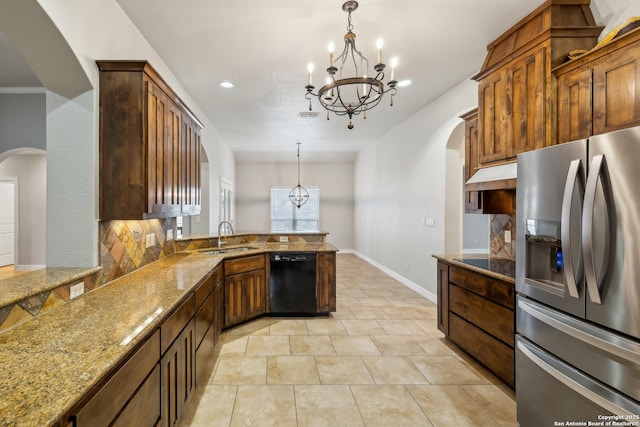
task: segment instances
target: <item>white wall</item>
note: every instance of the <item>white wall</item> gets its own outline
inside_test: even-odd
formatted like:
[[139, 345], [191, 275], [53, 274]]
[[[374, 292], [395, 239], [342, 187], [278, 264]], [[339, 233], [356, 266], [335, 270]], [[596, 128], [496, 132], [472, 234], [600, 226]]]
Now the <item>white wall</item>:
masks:
[[15, 255], [16, 269], [33, 269], [44, 266], [46, 261], [46, 156], [43, 152], [42, 154], [15, 154], [0, 162], [0, 177], [17, 177], [17, 190], [19, 195], [18, 206], [19, 217], [18, 222], [18, 251]]
[[[301, 163], [301, 186], [317, 186], [320, 190], [320, 229], [330, 233], [326, 240], [340, 249], [354, 249], [354, 163], [309, 164]], [[236, 230], [265, 232], [270, 230], [270, 187], [294, 187], [297, 183], [297, 164], [245, 164], [236, 164]]]
[[[436, 294], [436, 261], [430, 255], [444, 252], [445, 188], [446, 145], [452, 132], [461, 121], [458, 116], [477, 106], [477, 86], [474, 81], [466, 80], [361, 151], [356, 159], [355, 182], [356, 206], [355, 211], [356, 243], [355, 249], [361, 254], [423, 289], [432, 295]], [[435, 227], [425, 227], [421, 225], [422, 218], [434, 218]]]
[[46, 99], [44, 89], [41, 93], [0, 93], [0, 154], [9, 150], [28, 147], [46, 150]]

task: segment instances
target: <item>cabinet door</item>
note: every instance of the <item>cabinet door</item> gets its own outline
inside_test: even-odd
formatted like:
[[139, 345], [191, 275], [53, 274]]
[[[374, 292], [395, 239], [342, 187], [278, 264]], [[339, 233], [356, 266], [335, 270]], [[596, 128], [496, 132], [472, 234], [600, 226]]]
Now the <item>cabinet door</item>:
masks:
[[147, 145], [148, 213], [155, 215], [167, 216], [173, 213], [177, 214], [180, 210], [179, 191], [179, 182], [178, 155], [180, 136], [180, 127], [181, 115], [180, 110], [158, 86], [147, 80]]
[[225, 278], [224, 293], [224, 326], [227, 327], [235, 325], [251, 318], [265, 313], [266, 302], [265, 269], [232, 275]]
[[[478, 149], [479, 145], [478, 134], [478, 116], [477, 112], [470, 115], [465, 118], [465, 181], [471, 178], [478, 169], [479, 165]], [[465, 213], [482, 213], [482, 199], [480, 191], [465, 191]]]
[[593, 134], [598, 134], [629, 127], [640, 125], [640, 42], [636, 42], [622, 50], [615, 51], [599, 60], [593, 67]]
[[[520, 153], [544, 147], [546, 139], [546, 126], [547, 120], [545, 112], [546, 95], [545, 91], [546, 77], [546, 50], [544, 47], [519, 59], [507, 71], [507, 86], [508, 92], [504, 108], [511, 110], [512, 118], [512, 137], [506, 139], [506, 159], [514, 158]], [[511, 101], [511, 107], [507, 104]]]
[[194, 390], [196, 381], [195, 374], [195, 350], [194, 323], [192, 319], [165, 353], [161, 360], [161, 421], [163, 427], [178, 426]]
[[511, 116], [511, 105], [507, 97], [508, 85], [506, 72], [500, 70], [484, 78], [479, 84], [479, 105], [478, 109], [479, 119], [478, 127], [479, 137], [479, 163], [484, 164], [504, 160], [507, 156], [507, 147], [511, 142], [512, 135]]
[[446, 264], [438, 262], [437, 267], [438, 272], [437, 283], [437, 321], [438, 329], [442, 331], [447, 337], [449, 334], [449, 327], [448, 323], [449, 315], [449, 299], [448, 295], [449, 277], [449, 266]]
[[558, 143], [563, 143], [589, 137], [592, 133], [592, 72], [590, 67], [579, 68], [565, 74], [559, 75], [557, 81], [558, 103], [558, 116], [557, 120], [558, 134]]
[[320, 313], [336, 312], [336, 252], [329, 253], [318, 253], [316, 256], [317, 271], [316, 272], [316, 288], [317, 312]]
[[225, 291], [224, 280], [219, 280], [215, 285], [213, 294], [214, 298], [214, 323], [213, 327], [214, 333], [214, 346], [217, 342], [220, 334], [222, 330], [225, 325]]
[[200, 144], [200, 128], [187, 115], [183, 115], [181, 147], [180, 150], [182, 175], [181, 180], [182, 193], [181, 208], [183, 214], [191, 215], [200, 213], [201, 197]]

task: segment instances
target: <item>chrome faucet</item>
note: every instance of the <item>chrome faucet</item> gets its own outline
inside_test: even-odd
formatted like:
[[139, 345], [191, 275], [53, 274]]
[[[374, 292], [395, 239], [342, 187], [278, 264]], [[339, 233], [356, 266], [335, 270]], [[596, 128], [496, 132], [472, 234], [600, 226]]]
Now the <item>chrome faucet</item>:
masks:
[[218, 247], [219, 249], [222, 245], [227, 243], [227, 236], [226, 231], [224, 237], [224, 242], [222, 242], [221, 237], [222, 227], [227, 224], [231, 231], [231, 235], [235, 234], [234, 233], [233, 227], [231, 223], [228, 221], [224, 220], [219, 223], [218, 228], [218, 237], [217, 244], [218, 242]]

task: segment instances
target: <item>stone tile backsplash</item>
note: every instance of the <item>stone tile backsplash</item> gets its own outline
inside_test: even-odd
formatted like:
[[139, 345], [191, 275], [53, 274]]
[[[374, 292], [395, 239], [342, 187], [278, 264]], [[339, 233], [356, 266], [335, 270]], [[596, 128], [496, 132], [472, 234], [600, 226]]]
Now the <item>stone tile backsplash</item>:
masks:
[[[490, 237], [489, 235], [490, 256], [495, 257], [507, 258], [515, 260], [515, 256], [516, 244], [515, 246], [516, 232], [516, 219], [515, 215], [495, 214], [497, 215], [490, 215]], [[511, 242], [506, 244], [505, 240], [505, 231], [511, 231]]]
[[[122, 276], [150, 263], [175, 252], [175, 240], [166, 241], [167, 230], [175, 229], [175, 218], [167, 218], [165, 219], [143, 220], [125, 220], [101, 221], [99, 229], [100, 239], [100, 256], [102, 269], [99, 281], [99, 286]], [[153, 241], [151, 246], [147, 248], [147, 235], [153, 235]]]

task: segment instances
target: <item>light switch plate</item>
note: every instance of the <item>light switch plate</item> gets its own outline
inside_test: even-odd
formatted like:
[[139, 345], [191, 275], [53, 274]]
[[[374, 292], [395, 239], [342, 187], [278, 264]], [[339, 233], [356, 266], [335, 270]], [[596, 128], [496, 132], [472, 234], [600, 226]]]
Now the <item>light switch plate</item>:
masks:
[[84, 292], [84, 283], [80, 282], [82, 283], [75, 284], [77, 285], [70, 286], [70, 299], [73, 299], [83, 294]]
[[173, 240], [174, 236], [173, 231], [173, 229], [169, 229], [168, 231], [167, 229], [167, 241], [169, 241]]

